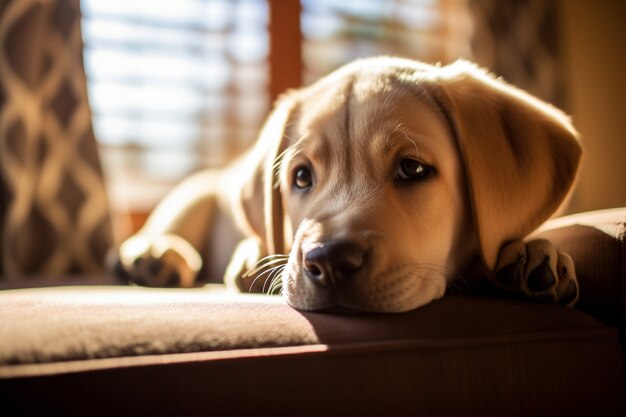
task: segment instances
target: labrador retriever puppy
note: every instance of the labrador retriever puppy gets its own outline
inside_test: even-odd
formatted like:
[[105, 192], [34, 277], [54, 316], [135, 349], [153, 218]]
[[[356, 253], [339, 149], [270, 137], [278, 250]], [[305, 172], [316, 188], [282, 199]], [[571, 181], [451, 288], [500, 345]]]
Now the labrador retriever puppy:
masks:
[[399, 312], [415, 309], [443, 296], [448, 284], [458, 279], [467, 280], [489, 276], [495, 288], [539, 301], [572, 305], [578, 300], [578, 286], [572, 259], [545, 240], [522, 240], [559, 209], [575, 179], [581, 155], [577, 132], [564, 113], [468, 62], [460, 60], [448, 66], [430, 65], [402, 58], [378, 57], [354, 61], [308, 87], [286, 93], [277, 103], [253, 148], [225, 169], [201, 172], [180, 183], [157, 207], [143, 228], [119, 247], [118, 273], [138, 284], [193, 286], [199, 273], [220, 278], [244, 291], [280, 292], [290, 305], [300, 310], [320, 310], [338, 307], [362, 311]]

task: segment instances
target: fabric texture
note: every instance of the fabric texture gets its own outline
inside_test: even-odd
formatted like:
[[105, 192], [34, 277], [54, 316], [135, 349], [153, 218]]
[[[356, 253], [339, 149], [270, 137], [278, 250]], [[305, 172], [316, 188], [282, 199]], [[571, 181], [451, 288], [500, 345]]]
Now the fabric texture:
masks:
[[139, 287], [62, 287], [0, 292], [0, 308], [3, 312], [3, 323], [0, 327], [0, 363], [14, 365], [100, 358], [281, 346], [292, 346], [318, 344], [337, 344], [419, 339], [434, 346], [462, 344], [472, 340], [476, 343], [497, 343], [546, 337], [551, 338], [550, 332], [556, 328], [565, 335], [599, 331], [606, 336], [607, 328], [598, 321], [575, 310], [545, 305], [535, 305], [530, 310], [528, 303], [485, 298], [448, 296], [445, 302], [435, 302], [413, 312], [401, 314], [331, 314], [298, 312], [290, 307], [278, 296], [254, 295], [213, 292], [206, 289], [154, 289]]
[[0, 275], [0, 280], [16, 280], [27, 276], [39, 279], [51, 279], [55, 275], [73, 273], [97, 273], [103, 270], [105, 254], [113, 244], [112, 227], [105, 187], [92, 127], [83, 68], [79, 0], [10, 0], [0, 3]]
[[560, 24], [558, 11], [559, 5], [556, 0], [509, 0], [505, 2], [497, 0], [472, 0], [468, 3], [471, 9], [475, 32], [472, 37], [472, 51], [474, 60], [504, 78], [509, 82], [559, 107], [567, 106], [562, 75], [562, 47], [559, 43]]
[[623, 315], [624, 300], [626, 208], [577, 215], [554, 220], [539, 233], [570, 253], [576, 262], [582, 297], [577, 309], [497, 298], [452, 294], [415, 311], [399, 314], [329, 314], [298, 312], [276, 296], [230, 293], [218, 284], [197, 289], [160, 289], [114, 286], [79, 286], [0, 290], [0, 414], [127, 415], [321, 415], [625, 415]]
[[207, 289], [172, 290], [120, 287], [62, 287], [0, 292], [0, 308], [4, 313], [0, 330], [0, 361], [0, 401], [5, 409], [43, 413], [62, 410], [64, 414], [342, 414], [454, 414], [555, 415], [587, 413], [610, 414], [623, 410], [624, 375], [621, 349], [616, 330], [575, 309], [488, 298], [450, 296], [410, 313], [343, 315], [299, 312], [290, 308], [279, 297], [212, 292]]

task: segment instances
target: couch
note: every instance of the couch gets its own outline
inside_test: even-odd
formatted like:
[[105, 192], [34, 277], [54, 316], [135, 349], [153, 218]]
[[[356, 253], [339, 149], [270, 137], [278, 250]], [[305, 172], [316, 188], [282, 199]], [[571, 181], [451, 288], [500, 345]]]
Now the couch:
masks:
[[575, 309], [475, 294], [459, 285], [443, 298], [415, 311], [399, 314], [332, 314], [299, 312], [287, 306], [279, 296], [240, 294], [214, 284], [194, 289], [159, 289], [113, 285], [106, 276], [94, 276], [78, 285], [9, 289], [0, 291], [0, 405], [1, 414], [126, 415], [492, 415], [625, 415], [624, 351], [626, 282], [626, 209], [612, 209], [553, 219], [541, 233], [575, 258], [582, 296]]
[[237, 294], [218, 284], [192, 289], [154, 289], [120, 285], [103, 271], [104, 257], [114, 241], [106, 193], [92, 128], [82, 65], [79, 0], [0, 2], [0, 279], [0, 415], [429, 415], [625, 415], [624, 355], [626, 312], [626, 208], [577, 214], [552, 221], [541, 233], [575, 258], [582, 296], [574, 309], [490, 295], [457, 282], [443, 298], [415, 311], [399, 314], [330, 314], [297, 312], [276, 296]]

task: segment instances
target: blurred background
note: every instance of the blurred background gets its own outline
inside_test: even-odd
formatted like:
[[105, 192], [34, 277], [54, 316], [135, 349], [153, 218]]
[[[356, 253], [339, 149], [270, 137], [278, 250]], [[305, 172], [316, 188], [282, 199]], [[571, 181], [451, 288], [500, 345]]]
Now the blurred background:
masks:
[[[90, 218], [98, 204], [109, 199], [118, 241], [137, 229], [160, 198], [186, 175], [203, 168], [223, 166], [252, 143], [275, 98], [286, 89], [306, 85], [343, 64], [358, 57], [387, 54], [446, 64], [460, 58], [470, 59], [571, 114], [582, 135], [585, 155], [579, 181], [567, 212], [626, 206], [626, 1], [620, 0], [101, 0], [0, 0], [0, 39], [11, 67], [0, 61], [0, 141], [10, 153], [0, 154], [5, 183], [3, 195], [14, 202], [7, 212], [9, 228], [33, 218], [31, 239], [22, 246], [32, 245], [42, 224], [53, 224], [57, 235], [71, 226], [75, 216], [96, 229], [100, 223]], [[98, 187], [86, 179], [98, 171], [99, 156], [107, 191], [97, 199], [85, 198]], [[79, 214], [49, 208], [56, 198], [79, 207], [86, 200], [92, 202], [91, 208]], [[26, 164], [20, 152], [29, 143], [39, 142], [40, 166]], [[19, 240], [25, 233], [17, 226], [4, 234]], [[79, 154], [91, 158], [92, 171], [80, 166]], [[13, 80], [16, 74], [28, 81], [29, 91]], [[97, 150], [89, 147], [92, 122]]]
[[478, 62], [515, 84], [564, 109], [574, 117], [574, 123], [582, 133], [586, 154], [578, 188], [567, 211], [572, 212], [626, 205], [626, 122], [625, 3], [621, 0], [390, 0], [177, 0], [81, 0], [85, 68], [96, 137], [98, 141], [113, 208], [118, 215], [128, 215], [136, 228], [161, 196], [184, 176], [203, 167], [221, 167], [252, 142], [275, 97], [286, 89], [306, 85], [354, 58], [382, 54], [398, 55], [433, 62], [449, 63], [460, 57]]

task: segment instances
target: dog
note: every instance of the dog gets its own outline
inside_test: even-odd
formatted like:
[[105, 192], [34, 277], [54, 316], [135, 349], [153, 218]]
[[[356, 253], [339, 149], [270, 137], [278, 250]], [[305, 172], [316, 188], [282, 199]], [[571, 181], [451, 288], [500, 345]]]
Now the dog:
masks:
[[582, 152], [577, 131], [563, 112], [463, 59], [443, 67], [395, 57], [375, 57], [354, 61], [307, 87], [287, 92], [279, 98], [251, 149], [223, 170], [206, 170], [187, 178], [159, 203], [142, 229], [119, 246], [118, 273], [133, 283], [155, 286], [193, 286], [199, 274], [224, 278], [226, 283], [246, 292], [280, 292], [288, 304], [299, 310], [324, 310], [341, 309], [376, 312], [401, 312], [413, 310], [443, 296], [449, 283], [485, 275], [497, 289], [534, 300], [572, 306], [579, 298], [579, 288], [572, 259], [545, 239], [524, 239], [561, 207], [575, 180]]

